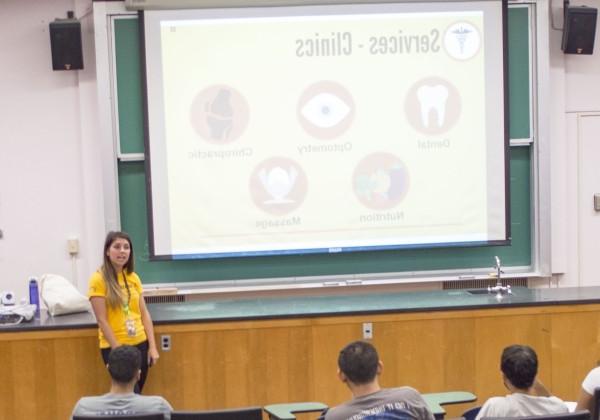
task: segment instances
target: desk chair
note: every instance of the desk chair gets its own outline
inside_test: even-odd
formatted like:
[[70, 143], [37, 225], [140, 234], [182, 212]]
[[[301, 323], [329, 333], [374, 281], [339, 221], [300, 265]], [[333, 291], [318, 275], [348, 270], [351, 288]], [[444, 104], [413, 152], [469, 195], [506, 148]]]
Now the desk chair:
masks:
[[600, 387], [594, 390], [593, 407], [592, 405], [591, 415], [591, 419], [594, 420], [599, 420], [600, 414]]
[[534, 416], [505, 417], [485, 417], [481, 420], [590, 420], [591, 418], [589, 410], [582, 410], [580, 411], [565, 413]]
[[474, 420], [481, 409], [481, 406], [476, 406], [478, 407], [473, 407], [463, 412], [461, 417], [465, 420]]
[[201, 411], [176, 411], [171, 414], [171, 420], [262, 420], [262, 411], [261, 407], [249, 407], [243, 408], [221, 410]]
[[147, 414], [121, 415], [109, 416], [73, 416], [73, 420], [110, 420], [114, 419], [123, 420], [164, 420], [165, 418], [163, 413], [149, 413]]

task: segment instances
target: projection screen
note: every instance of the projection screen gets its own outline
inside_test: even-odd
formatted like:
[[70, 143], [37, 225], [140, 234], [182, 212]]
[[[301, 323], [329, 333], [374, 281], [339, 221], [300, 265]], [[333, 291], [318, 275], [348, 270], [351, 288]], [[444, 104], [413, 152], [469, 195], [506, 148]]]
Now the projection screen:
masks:
[[377, 249], [506, 244], [509, 240], [506, 86], [505, 1], [486, 0], [371, 4], [150, 11], [142, 11], [146, 104], [146, 141], [151, 257], [155, 259], [201, 258], [322, 252], [326, 253]]

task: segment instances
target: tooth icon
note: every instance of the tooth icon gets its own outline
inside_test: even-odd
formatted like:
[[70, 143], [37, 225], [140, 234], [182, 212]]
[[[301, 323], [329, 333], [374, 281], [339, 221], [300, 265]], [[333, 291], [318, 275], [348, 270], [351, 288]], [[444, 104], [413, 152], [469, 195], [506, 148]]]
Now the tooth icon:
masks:
[[430, 127], [430, 115], [431, 111], [435, 111], [437, 126], [442, 127], [444, 123], [445, 117], [446, 102], [449, 94], [448, 88], [443, 85], [439, 84], [434, 86], [424, 85], [417, 89], [417, 95], [421, 108], [421, 117], [423, 125], [426, 127]]

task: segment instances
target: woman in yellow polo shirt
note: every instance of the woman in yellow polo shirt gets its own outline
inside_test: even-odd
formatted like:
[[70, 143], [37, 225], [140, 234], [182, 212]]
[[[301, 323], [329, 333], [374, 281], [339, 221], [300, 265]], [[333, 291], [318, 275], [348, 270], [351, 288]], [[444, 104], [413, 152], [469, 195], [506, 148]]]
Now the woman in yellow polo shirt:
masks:
[[112, 349], [124, 344], [136, 346], [142, 354], [141, 376], [136, 388], [136, 392], [141, 393], [147, 376], [148, 368], [157, 362], [159, 356], [156, 346], [152, 320], [142, 295], [142, 285], [139, 277], [134, 271], [134, 260], [133, 247], [129, 235], [123, 232], [109, 232], [105, 241], [102, 267], [90, 277], [88, 296], [98, 323], [100, 348], [104, 363], [108, 363], [108, 355]]

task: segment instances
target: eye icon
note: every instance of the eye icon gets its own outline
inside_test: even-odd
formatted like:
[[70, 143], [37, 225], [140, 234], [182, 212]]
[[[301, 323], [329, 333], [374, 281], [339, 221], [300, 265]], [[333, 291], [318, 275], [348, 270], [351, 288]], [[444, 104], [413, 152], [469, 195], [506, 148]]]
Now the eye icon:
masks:
[[306, 103], [301, 110], [302, 115], [310, 122], [316, 126], [322, 128], [330, 128], [335, 126], [341, 122], [349, 113], [351, 109], [344, 101], [335, 95], [330, 93], [320, 93], [315, 96]]
[[300, 124], [307, 133], [312, 136], [321, 139], [331, 139], [339, 136], [345, 132], [350, 126], [353, 120], [354, 112], [354, 102], [352, 97], [346, 89], [337, 83], [329, 81], [322, 81], [312, 85], [303, 92], [298, 104], [298, 117]]

